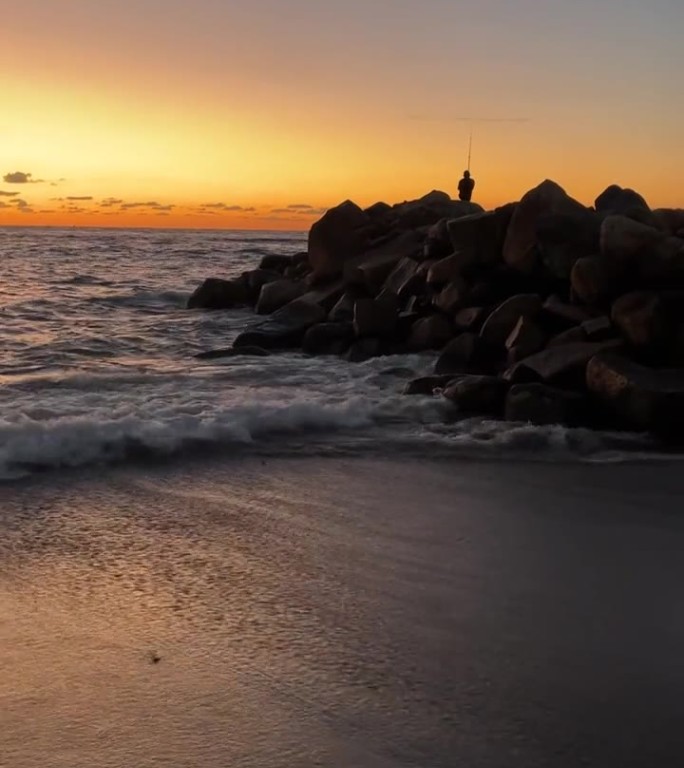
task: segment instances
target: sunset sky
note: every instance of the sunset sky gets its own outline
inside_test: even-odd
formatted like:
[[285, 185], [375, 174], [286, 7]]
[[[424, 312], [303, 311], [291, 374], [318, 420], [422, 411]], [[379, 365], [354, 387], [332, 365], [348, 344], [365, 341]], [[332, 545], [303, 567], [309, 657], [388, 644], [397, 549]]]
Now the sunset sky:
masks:
[[610, 182], [637, 188], [653, 206], [684, 206], [684, 103], [681, 86], [684, 3], [680, 0], [112, 0], [1, 0], [0, 224], [305, 228], [326, 208], [348, 197], [363, 205], [382, 199], [395, 203], [437, 188], [453, 192], [466, 162], [469, 126], [461, 117], [489, 118], [474, 124], [473, 173], [477, 181], [474, 198], [487, 208], [516, 198], [548, 176], [587, 204]]

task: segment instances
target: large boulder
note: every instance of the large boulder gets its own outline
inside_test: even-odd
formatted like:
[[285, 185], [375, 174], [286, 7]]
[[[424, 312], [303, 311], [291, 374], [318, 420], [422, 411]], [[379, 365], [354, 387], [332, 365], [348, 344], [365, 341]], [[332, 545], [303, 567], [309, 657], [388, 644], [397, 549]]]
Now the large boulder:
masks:
[[320, 305], [306, 301], [302, 299], [298, 299], [281, 308], [264, 320], [251, 326], [237, 336], [233, 345], [237, 348], [249, 346], [255, 346], [267, 349], [292, 347], [300, 344], [303, 337], [308, 328], [323, 321], [326, 316], [326, 312]]
[[575, 426], [580, 422], [584, 403], [584, 398], [580, 394], [546, 386], [538, 383], [513, 385], [507, 394], [505, 406], [505, 417], [507, 421], [525, 422], [540, 426], [559, 424], [570, 426]]
[[472, 262], [488, 264], [501, 262], [504, 241], [506, 237], [507, 230], [517, 204], [512, 203], [488, 212], [473, 214], [450, 220], [447, 225], [449, 236], [453, 250], [463, 254], [467, 254]]
[[293, 256], [289, 255], [267, 254], [261, 258], [259, 265], [259, 269], [284, 274], [285, 270], [293, 264]]
[[622, 215], [637, 221], [643, 222], [652, 226], [656, 224], [657, 220], [643, 197], [632, 189], [624, 188], [614, 184], [610, 186], [597, 197], [594, 207], [600, 215]]
[[441, 390], [457, 378], [457, 377], [451, 374], [439, 375], [425, 376], [414, 379], [408, 382], [404, 390], [404, 394], [413, 395], [431, 395]]
[[308, 259], [316, 279], [332, 278], [340, 275], [346, 261], [357, 256], [367, 247], [369, 236], [370, 220], [367, 214], [351, 201], [347, 201], [327, 211], [321, 219], [314, 223], [310, 230], [308, 240]]
[[573, 296], [584, 304], [591, 307], [596, 306], [601, 306], [612, 297], [616, 290], [619, 290], [615, 280], [611, 280], [608, 270], [602, 259], [596, 256], [579, 258], [574, 264], [570, 276]]
[[399, 263], [406, 259], [413, 258], [419, 254], [423, 239], [417, 232], [402, 232], [394, 237], [364, 251], [355, 257], [348, 259], [343, 268], [344, 281], [346, 285], [362, 286], [371, 293], [376, 294], [384, 282]]
[[661, 208], [653, 211], [654, 215], [659, 227], [669, 235], [675, 235], [684, 239], [684, 208], [674, 209]]
[[378, 299], [364, 298], [358, 299], [355, 304], [353, 324], [354, 332], [357, 337], [363, 337], [370, 336], [384, 338], [392, 336], [396, 328], [398, 320], [398, 302], [396, 297], [389, 295]]
[[581, 342], [552, 346], [515, 364], [504, 373], [503, 378], [512, 383], [530, 383], [534, 382], [578, 384], [584, 382], [584, 375], [588, 361], [600, 352], [620, 347], [620, 341], [611, 340], [603, 342]]
[[540, 311], [542, 307], [542, 302], [539, 296], [535, 294], [519, 294], [511, 297], [502, 303], [490, 314], [482, 327], [480, 334], [485, 341], [494, 346], [503, 346], [512, 331], [515, 327], [520, 317], [534, 318]]
[[353, 340], [354, 332], [352, 323], [347, 322], [335, 323], [326, 322], [312, 326], [306, 332], [302, 341], [302, 352], [312, 355], [329, 354], [341, 354], [349, 347]]
[[458, 311], [454, 318], [454, 325], [457, 330], [462, 331], [475, 331], [479, 328], [486, 315], [486, 310], [482, 307], [468, 307]]
[[614, 324], [628, 342], [635, 347], [647, 347], [655, 350], [665, 345], [669, 332], [664, 306], [658, 294], [646, 291], [637, 291], [622, 296], [613, 303], [611, 313], [611, 319]]
[[421, 256], [421, 260], [432, 259], [439, 259], [444, 257], [451, 253], [452, 249], [447, 227], [448, 223], [448, 219], [441, 219], [437, 223], [431, 226], [428, 230], [426, 239], [424, 243]]
[[578, 259], [598, 253], [601, 221], [595, 212], [586, 209], [573, 212], [554, 212], [540, 217], [537, 226], [537, 245], [540, 257], [547, 269], [556, 279], [568, 280], [574, 265]]
[[425, 281], [418, 276], [419, 263], [412, 258], [403, 257], [396, 265], [385, 281], [382, 288], [383, 292], [389, 292], [403, 300], [413, 293], [420, 291]]
[[460, 412], [494, 417], [498, 417], [502, 414], [508, 383], [494, 376], [466, 375], [453, 380], [444, 390], [442, 395], [456, 405]]
[[592, 318], [592, 314], [586, 308], [576, 305], [570, 304], [564, 301], [557, 295], [553, 294], [546, 299], [543, 305], [543, 319], [550, 326], [555, 326], [555, 330], [563, 330], [570, 326], [574, 326], [582, 323]]
[[521, 272], [532, 272], [539, 262], [537, 235], [539, 223], [543, 218], [552, 214], [583, 214], [587, 211], [580, 203], [568, 196], [560, 186], [553, 181], [547, 180], [525, 194], [515, 209], [508, 227], [503, 249], [503, 257], [507, 264]]
[[426, 279], [427, 284], [433, 286], [440, 286], [448, 283], [460, 276], [464, 264], [464, 260], [462, 255], [458, 253], [453, 253], [448, 256], [431, 263], [427, 272]]
[[353, 321], [355, 304], [359, 296], [356, 291], [348, 290], [338, 300], [330, 311], [328, 317], [328, 321], [333, 323]]
[[250, 304], [250, 291], [245, 277], [228, 280], [216, 278], [207, 278], [193, 293], [188, 299], [187, 308], [192, 309], [198, 308], [214, 310], [227, 309], [244, 306]]
[[441, 349], [453, 336], [453, 328], [451, 322], [443, 315], [432, 315], [417, 320], [413, 325], [408, 336], [407, 343], [408, 348], [412, 351], [419, 351], [431, 349]]
[[393, 207], [393, 211], [396, 216], [396, 227], [400, 229], [414, 229], [433, 225], [444, 219], [456, 218], [484, 211], [481, 207], [474, 203], [452, 200], [448, 194], [441, 191], [434, 190], [426, 195], [416, 200], [404, 202]]
[[346, 355], [346, 359], [350, 362], [361, 363], [373, 358], [381, 355], [383, 351], [382, 341], [376, 337], [367, 337], [356, 339], [351, 345]]
[[480, 373], [485, 369], [490, 368], [489, 349], [478, 335], [466, 332], [449, 341], [443, 349], [435, 365], [435, 374]]
[[514, 328], [509, 335], [506, 341], [505, 345], [508, 352], [508, 360], [511, 365], [540, 351], [545, 345], [546, 337], [536, 323], [528, 317], [521, 316]]
[[649, 369], [627, 360], [615, 354], [600, 354], [591, 359], [587, 367], [586, 376], [587, 386], [589, 390], [621, 427], [641, 431], [648, 431], [656, 435], [679, 444], [684, 443], [684, 369]]
[[242, 277], [245, 279], [248, 287], [250, 303], [254, 305], [257, 301], [261, 291], [264, 286], [272, 282], [279, 281], [282, 279], [282, 275], [277, 271], [261, 269], [259, 268], [243, 273]]
[[296, 299], [301, 297], [306, 291], [306, 287], [302, 283], [287, 279], [282, 279], [266, 283], [261, 289], [256, 305], [256, 314], [270, 314]]
[[468, 287], [464, 280], [457, 277], [434, 296], [433, 303], [436, 308], [448, 314], [453, 314], [458, 308], [463, 306], [468, 296]]

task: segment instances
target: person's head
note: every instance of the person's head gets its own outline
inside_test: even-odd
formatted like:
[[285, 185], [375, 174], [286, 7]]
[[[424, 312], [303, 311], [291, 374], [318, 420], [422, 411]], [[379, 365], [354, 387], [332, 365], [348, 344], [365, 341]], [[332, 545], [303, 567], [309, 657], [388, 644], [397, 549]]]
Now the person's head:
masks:
[[467, 170], [465, 170], [463, 176], [464, 174], [464, 178], [470, 178], [470, 172]]

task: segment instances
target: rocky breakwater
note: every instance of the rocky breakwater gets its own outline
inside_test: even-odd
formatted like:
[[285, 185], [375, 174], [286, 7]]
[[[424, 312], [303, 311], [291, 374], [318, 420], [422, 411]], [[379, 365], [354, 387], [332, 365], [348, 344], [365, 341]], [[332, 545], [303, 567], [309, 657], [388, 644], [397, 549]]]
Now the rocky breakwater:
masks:
[[489, 211], [435, 191], [418, 200], [391, 206], [380, 202], [364, 210], [349, 200], [330, 210], [310, 229], [307, 252], [292, 257], [268, 256], [258, 268], [233, 280], [208, 279], [192, 294], [190, 308], [227, 309], [246, 305], [267, 316], [238, 335], [229, 354], [254, 354], [261, 350], [297, 348], [310, 355], [335, 354], [357, 363], [373, 356], [431, 350], [435, 356], [434, 374], [410, 382], [405, 393], [448, 398], [459, 413], [523, 422], [647, 431], [667, 441], [684, 444], [684, 210], [652, 209], [637, 192], [610, 185], [589, 208], [570, 197], [557, 183], [546, 180], [514, 203]]

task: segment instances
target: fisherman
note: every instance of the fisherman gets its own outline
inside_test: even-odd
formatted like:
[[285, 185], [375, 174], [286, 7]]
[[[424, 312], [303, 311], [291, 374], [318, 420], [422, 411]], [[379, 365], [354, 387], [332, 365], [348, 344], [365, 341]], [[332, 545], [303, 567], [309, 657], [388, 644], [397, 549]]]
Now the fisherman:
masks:
[[459, 182], [458, 186], [459, 198], [462, 201], [470, 202], [475, 184], [475, 182], [471, 177], [470, 173], [467, 169], [464, 173], [463, 177]]

